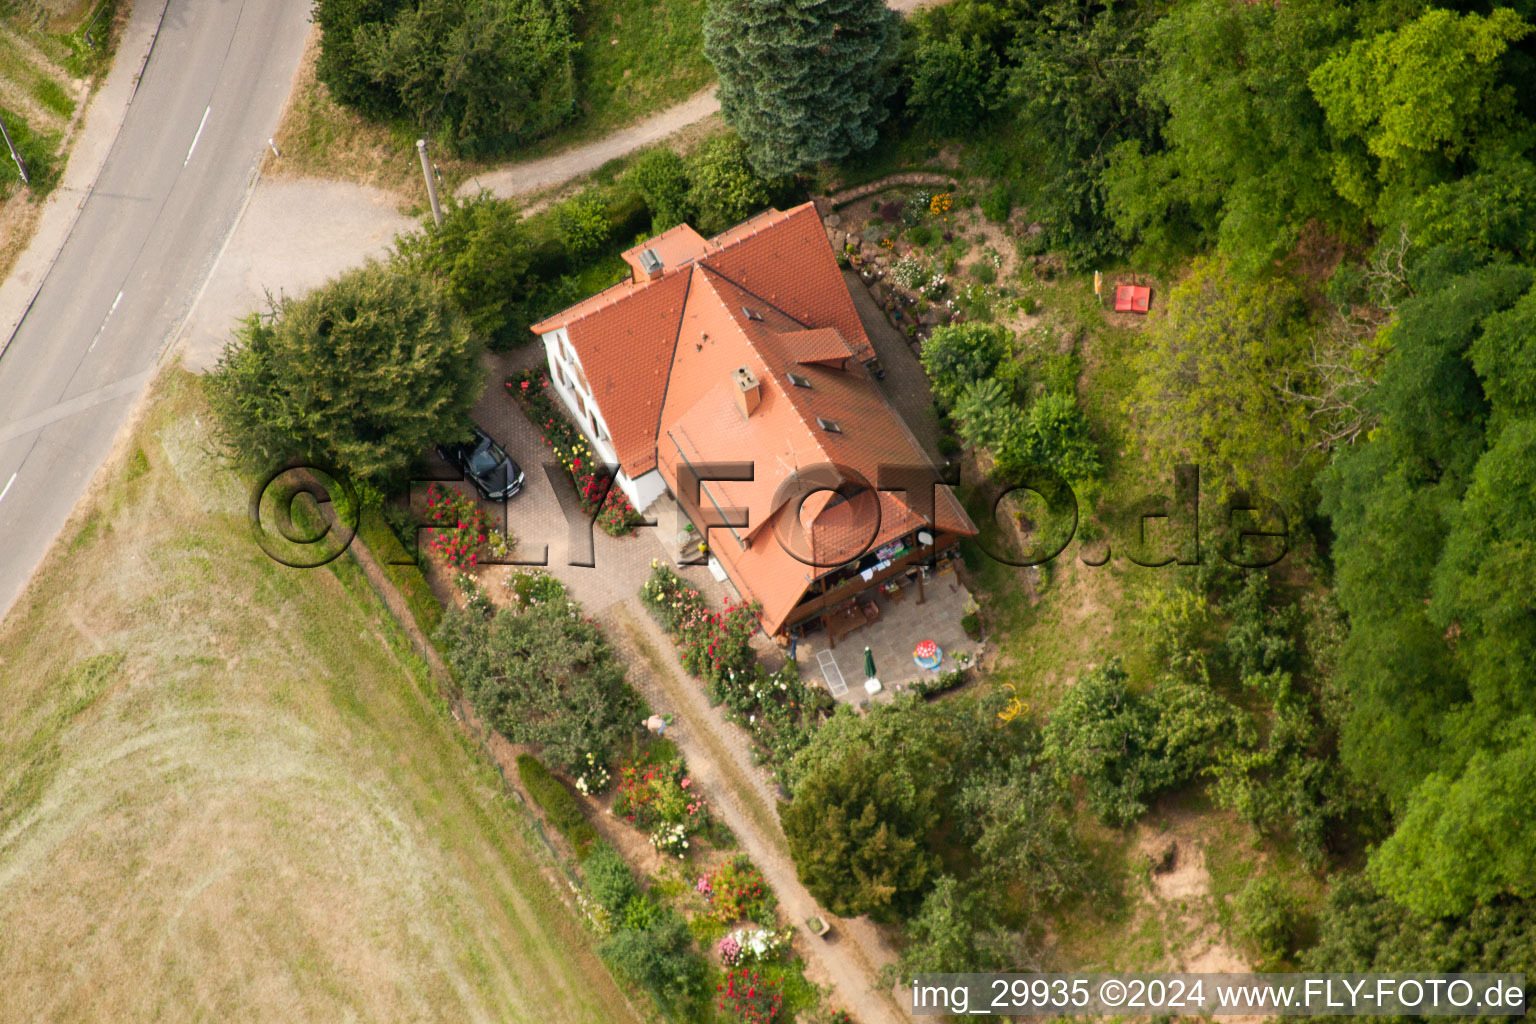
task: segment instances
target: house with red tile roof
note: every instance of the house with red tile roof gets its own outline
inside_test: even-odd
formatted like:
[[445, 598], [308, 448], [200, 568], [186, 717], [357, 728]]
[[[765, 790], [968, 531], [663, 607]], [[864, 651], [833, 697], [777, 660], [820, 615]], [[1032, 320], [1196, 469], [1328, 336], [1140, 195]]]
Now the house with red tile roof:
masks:
[[865, 365], [875, 356], [812, 203], [784, 211], [771, 209], [708, 240], [683, 224], [625, 251], [629, 278], [532, 326], [543, 339], [554, 389], [605, 462], [618, 466], [616, 482], [641, 511], [669, 492], [692, 523], [708, 532], [708, 552], [745, 600], [760, 602], [764, 631], [775, 635], [848, 606], [859, 594], [977, 531], [958, 501], [943, 485], [915, 496], [894, 485], [893, 467], [909, 481], [932, 465]]

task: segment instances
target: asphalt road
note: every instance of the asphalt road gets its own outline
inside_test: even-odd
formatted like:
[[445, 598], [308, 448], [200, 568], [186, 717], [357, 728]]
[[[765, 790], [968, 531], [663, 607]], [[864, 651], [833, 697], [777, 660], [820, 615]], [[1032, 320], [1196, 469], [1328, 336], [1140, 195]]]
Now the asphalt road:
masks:
[[310, 28], [307, 0], [170, 0], [156, 42], [116, 141], [72, 231], [13, 340], [0, 357], [0, 617], [8, 611], [108, 452], [120, 427], [199, 291], [233, 225], [287, 94]]

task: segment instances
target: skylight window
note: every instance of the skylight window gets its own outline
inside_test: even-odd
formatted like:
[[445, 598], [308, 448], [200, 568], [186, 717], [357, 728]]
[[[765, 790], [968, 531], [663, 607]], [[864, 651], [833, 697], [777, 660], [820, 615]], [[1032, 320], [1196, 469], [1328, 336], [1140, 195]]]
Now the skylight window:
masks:
[[749, 320], [758, 321], [762, 321], [764, 316], [756, 310], [743, 306], [742, 311]]
[[811, 388], [812, 386], [809, 379], [801, 375], [792, 372], [787, 374], [787, 378], [794, 386], [804, 388]]
[[839, 424], [835, 421], [819, 417], [818, 416], [817, 421], [818, 426], [829, 433], [840, 434], [843, 432]]

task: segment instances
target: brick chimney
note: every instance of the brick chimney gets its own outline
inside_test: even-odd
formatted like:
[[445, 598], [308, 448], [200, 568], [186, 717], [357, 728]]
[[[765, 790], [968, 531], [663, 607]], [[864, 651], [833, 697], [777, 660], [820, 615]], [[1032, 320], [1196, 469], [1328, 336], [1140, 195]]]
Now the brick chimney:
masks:
[[740, 367], [733, 372], [736, 403], [744, 417], [750, 417], [760, 404], [761, 398], [761, 388], [757, 379], [748, 367]]

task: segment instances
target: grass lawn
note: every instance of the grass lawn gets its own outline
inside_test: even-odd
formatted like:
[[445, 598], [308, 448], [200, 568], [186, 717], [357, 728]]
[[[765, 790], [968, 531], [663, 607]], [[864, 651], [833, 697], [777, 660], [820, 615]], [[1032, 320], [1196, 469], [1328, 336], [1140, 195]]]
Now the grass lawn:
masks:
[[[576, 34], [580, 45], [575, 58], [577, 108], [574, 117], [549, 138], [520, 148], [513, 160], [527, 160], [597, 138], [683, 100], [711, 82], [714, 75], [702, 52], [703, 0], [676, 0], [660, 5], [640, 0], [587, 0], [577, 17]], [[332, 100], [326, 87], [314, 78], [314, 63], [318, 52], [317, 35], [306, 53], [289, 107], [275, 137], [282, 159], [269, 166], [277, 173], [349, 180], [394, 192], [424, 210], [428, 199], [413, 141], [421, 134], [405, 125], [370, 121]], [[470, 177], [497, 166], [497, 161], [463, 160], [436, 148], [432, 154], [449, 192]]]
[[209, 458], [208, 414], [194, 377], [173, 368], [157, 382], [148, 412], [110, 464], [0, 632], [0, 983], [8, 1019], [71, 1021], [177, 1019], [536, 1021], [619, 1021], [636, 1019], [555, 890], [551, 869], [529, 840], [527, 814], [506, 801], [497, 773], [458, 732], [426, 673], [353, 562], [344, 557], [323, 570], [290, 570], [269, 559], [250, 539], [244, 484]]
[[715, 77], [703, 53], [702, 22], [705, 0], [671, 0], [659, 4], [649, 0], [585, 0], [578, 15], [577, 34], [581, 44], [575, 63], [579, 117], [560, 136], [560, 145], [584, 137], [600, 135], [677, 103], [708, 85]]

